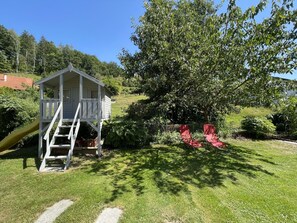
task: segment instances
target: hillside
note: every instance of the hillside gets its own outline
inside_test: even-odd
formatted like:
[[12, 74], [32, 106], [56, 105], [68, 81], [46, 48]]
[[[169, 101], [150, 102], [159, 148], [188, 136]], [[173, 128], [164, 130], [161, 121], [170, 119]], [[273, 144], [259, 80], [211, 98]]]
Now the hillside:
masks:
[[41, 79], [42, 77], [36, 74], [28, 73], [5, 73], [8, 75], [19, 77], [21, 77], [32, 78], [34, 81], [35, 82]]
[[43, 35], [38, 42], [33, 35], [26, 31], [19, 35], [13, 30], [9, 30], [0, 24], [0, 73], [22, 73], [27, 77], [26, 73], [33, 73], [42, 76], [46, 76], [51, 73], [66, 68], [70, 62], [75, 67], [93, 76], [101, 77], [102, 76], [123, 76], [123, 70], [120, 66], [113, 62], [107, 63], [99, 60], [96, 56], [87, 54], [83, 52], [79, 51], [68, 45], [61, 45], [57, 46], [51, 41], [47, 40]]

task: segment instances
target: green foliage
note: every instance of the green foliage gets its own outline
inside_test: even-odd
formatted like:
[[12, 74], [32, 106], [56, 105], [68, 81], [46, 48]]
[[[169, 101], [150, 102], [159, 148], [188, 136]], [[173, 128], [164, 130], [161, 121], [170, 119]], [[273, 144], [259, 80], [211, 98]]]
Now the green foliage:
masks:
[[22, 60], [20, 63], [21, 67], [20, 71], [33, 73], [35, 72], [36, 64], [36, 41], [33, 35], [26, 31], [24, 31], [19, 38], [20, 38], [20, 53], [23, 59]]
[[113, 95], [117, 95], [121, 93], [122, 87], [122, 78], [118, 77], [119, 78], [115, 78], [111, 76], [106, 76], [102, 78], [102, 80], [103, 82]]
[[143, 99], [136, 102], [134, 102], [128, 107], [127, 112], [127, 117], [128, 119], [139, 120], [148, 120], [154, 117], [157, 117], [159, 112], [157, 107], [156, 107], [154, 103], [148, 103], [148, 101], [147, 99]]
[[8, 60], [7, 57], [4, 52], [0, 50], [0, 71], [5, 72], [7, 72], [11, 71], [11, 65]]
[[99, 61], [98, 58], [93, 55], [86, 54], [74, 49], [68, 45], [64, 45], [56, 46], [52, 41], [48, 41], [45, 37], [41, 37], [40, 41], [36, 42], [35, 37], [25, 30], [19, 37], [14, 31], [6, 29], [4, 26], [0, 26], [0, 72], [10, 72], [14, 71], [16, 72], [35, 73], [39, 75], [46, 76], [51, 73], [66, 67], [71, 63], [77, 68], [85, 72], [90, 75], [95, 76], [102, 75], [100, 76], [121, 77], [125, 76], [123, 69], [115, 63], [113, 62], [108, 63]]
[[277, 129], [277, 131], [283, 132], [291, 134], [295, 133], [297, 130], [297, 97], [292, 97], [287, 98], [287, 99], [282, 101], [279, 108], [277, 113], [273, 114], [272, 118], [272, 122], [276, 125]]
[[271, 134], [275, 132], [276, 128], [271, 121], [266, 118], [262, 117], [247, 116], [243, 121], [242, 119], [241, 125], [242, 129], [246, 131], [249, 136], [257, 138], [262, 138], [266, 136], [267, 134]]
[[296, 67], [296, 11], [292, 9], [293, 0], [284, 0], [280, 3], [273, 1], [270, 17], [263, 20], [258, 19], [259, 15], [266, 7], [267, 1], [260, 1], [259, 4], [243, 11], [236, 5], [236, 1], [230, 0], [227, 9], [222, 13], [209, 1], [192, 1], [152, 0], [145, 4], [146, 12], [141, 18], [131, 39], [140, 50], [133, 54], [123, 51], [120, 59], [128, 75], [132, 77], [136, 74], [140, 77], [142, 90], [149, 98], [148, 103], [152, 103], [158, 113], [175, 122], [185, 122], [189, 117], [193, 120], [203, 116], [205, 120], [210, 120], [220, 114], [226, 114], [232, 111], [234, 105], [244, 105], [269, 104], [282, 89], [271, 76], [272, 73], [292, 73]]
[[168, 131], [160, 133], [155, 136], [155, 143], [159, 144], [163, 144], [170, 145], [181, 143], [181, 140], [180, 133], [176, 131], [173, 132]]
[[0, 97], [0, 140], [6, 136], [12, 131], [16, 128], [31, 122], [38, 116], [38, 104], [34, 97], [28, 98], [28, 95], [30, 95], [30, 91], [26, 92], [27, 93], [21, 92], [13, 94], [1, 94]]
[[140, 79], [137, 77], [132, 77], [128, 78], [125, 78], [123, 82], [123, 86], [128, 87], [129, 87], [131, 93], [143, 93], [141, 87], [140, 83]]
[[[1, 71], [5, 72], [6, 71], [12, 71], [12, 67], [15, 61], [15, 43], [11, 32], [9, 32], [8, 28], [7, 30], [4, 26], [0, 25], [0, 49], [1, 59], [4, 59], [3, 63], [1, 60]], [[9, 65], [7, 64], [8, 62], [9, 64]]]
[[117, 148], [129, 147], [134, 148], [146, 145], [148, 145], [150, 139], [147, 128], [144, 126], [143, 122], [128, 121], [124, 120], [125, 121], [111, 122], [107, 123], [105, 129], [106, 127], [107, 131], [105, 130], [106, 137], [104, 143], [105, 145]]

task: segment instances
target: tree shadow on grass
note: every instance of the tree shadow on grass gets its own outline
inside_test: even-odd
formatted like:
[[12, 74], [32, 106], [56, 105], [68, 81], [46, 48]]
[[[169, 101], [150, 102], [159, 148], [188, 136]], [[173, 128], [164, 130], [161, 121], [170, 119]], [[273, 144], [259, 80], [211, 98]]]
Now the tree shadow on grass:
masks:
[[[36, 157], [38, 157], [38, 150], [36, 146], [29, 146], [31, 147], [21, 148], [16, 148], [12, 149], [2, 152], [2, 155], [0, 155], [0, 160], [3, 159], [23, 159], [23, 169], [25, 169], [29, 167], [34, 167], [37, 169], [38, 169], [40, 165], [40, 160]], [[29, 159], [33, 157], [35, 165], [33, 166], [28, 166], [28, 159]]]
[[175, 146], [162, 146], [138, 150], [124, 150], [118, 151], [110, 157], [106, 157], [100, 162], [92, 162], [89, 173], [108, 176], [112, 179], [112, 194], [110, 198], [107, 202], [113, 201], [123, 193], [133, 191], [138, 195], [143, 194], [146, 188], [147, 178], [154, 183], [161, 193], [168, 194], [178, 194], [182, 191], [187, 192], [189, 184], [198, 188], [211, 187], [218, 187], [225, 186], [224, 183], [228, 181], [234, 184], [238, 184], [238, 174], [246, 176], [250, 178], [255, 178], [260, 174], [264, 174], [274, 176], [274, 174], [268, 171], [261, 165], [253, 164], [255, 161], [264, 163], [264, 165], [277, 165], [260, 154], [246, 148], [229, 145], [227, 150], [223, 151], [209, 147], [202, 150], [186, 148], [182, 145]]

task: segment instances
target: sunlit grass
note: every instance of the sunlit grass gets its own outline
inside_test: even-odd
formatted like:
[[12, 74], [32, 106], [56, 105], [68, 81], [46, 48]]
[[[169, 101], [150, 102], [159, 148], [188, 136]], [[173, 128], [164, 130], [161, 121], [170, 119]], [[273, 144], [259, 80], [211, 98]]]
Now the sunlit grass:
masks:
[[229, 115], [226, 116], [226, 124], [231, 127], [234, 128], [240, 128], [241, 124], [241, 122], [244, 118], [246, 116], [254, 116], [258, 117], [260, 116], [264, 117], [270, 114], [272, 114], [272, 110], [268, 108], [260, 107], [245, 107], [247, 108], [242, 108], [238, 113], [234, 112]]
[[114, 101], [115, 100], [113, 104], [112, 102], [112, 118], [125, 116], [124, 115], [126, 114], [126, 110], [130, 104], [131, 105], [134, 102], [147, 98], [146, 96], [137, 94], [127, 94], [129, 95], [124, 94], [122, 95], [118, 95], [113, 97]]
[[120, 207], [124, 211], [122, 222], [132, 223], [137, 222], [297, 222], [297, 208], [296, 201], [297, 193], [296, 180], [297, 158], [297, 146], [274, 141], [227, 140], [230, 145], [226, 151], [209, 148], [197, 150], [186, 148], [181, 145], [172, 146], [156, 145], [150, 148], [110, 151], [105, 151], [105, 156], [101, 161], [91, 157], [74, 157], [74, 161], [69, 171], [65, 173], [38, 173], [36, 165], [36, 148], [25, 148], [17, 151], [11, 150], [0, 156], [0, 222], [33, 222], [49, 206], [62, 199], [71, 199], [75, 202], [69, 209], [58, 218], [56, 222], [94, 222], [101, 210], [106, 207]]

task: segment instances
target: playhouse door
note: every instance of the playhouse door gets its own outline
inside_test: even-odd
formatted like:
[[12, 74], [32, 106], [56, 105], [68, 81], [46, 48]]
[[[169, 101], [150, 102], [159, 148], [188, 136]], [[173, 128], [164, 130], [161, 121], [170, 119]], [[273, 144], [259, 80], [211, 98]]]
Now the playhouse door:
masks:
[[73, 119], [77, 108], [78, 102], [78, 89], [76, 88], [71, 88], [63, 91], [64, 101], [64, 111], [63, 113], [64, 119]]

